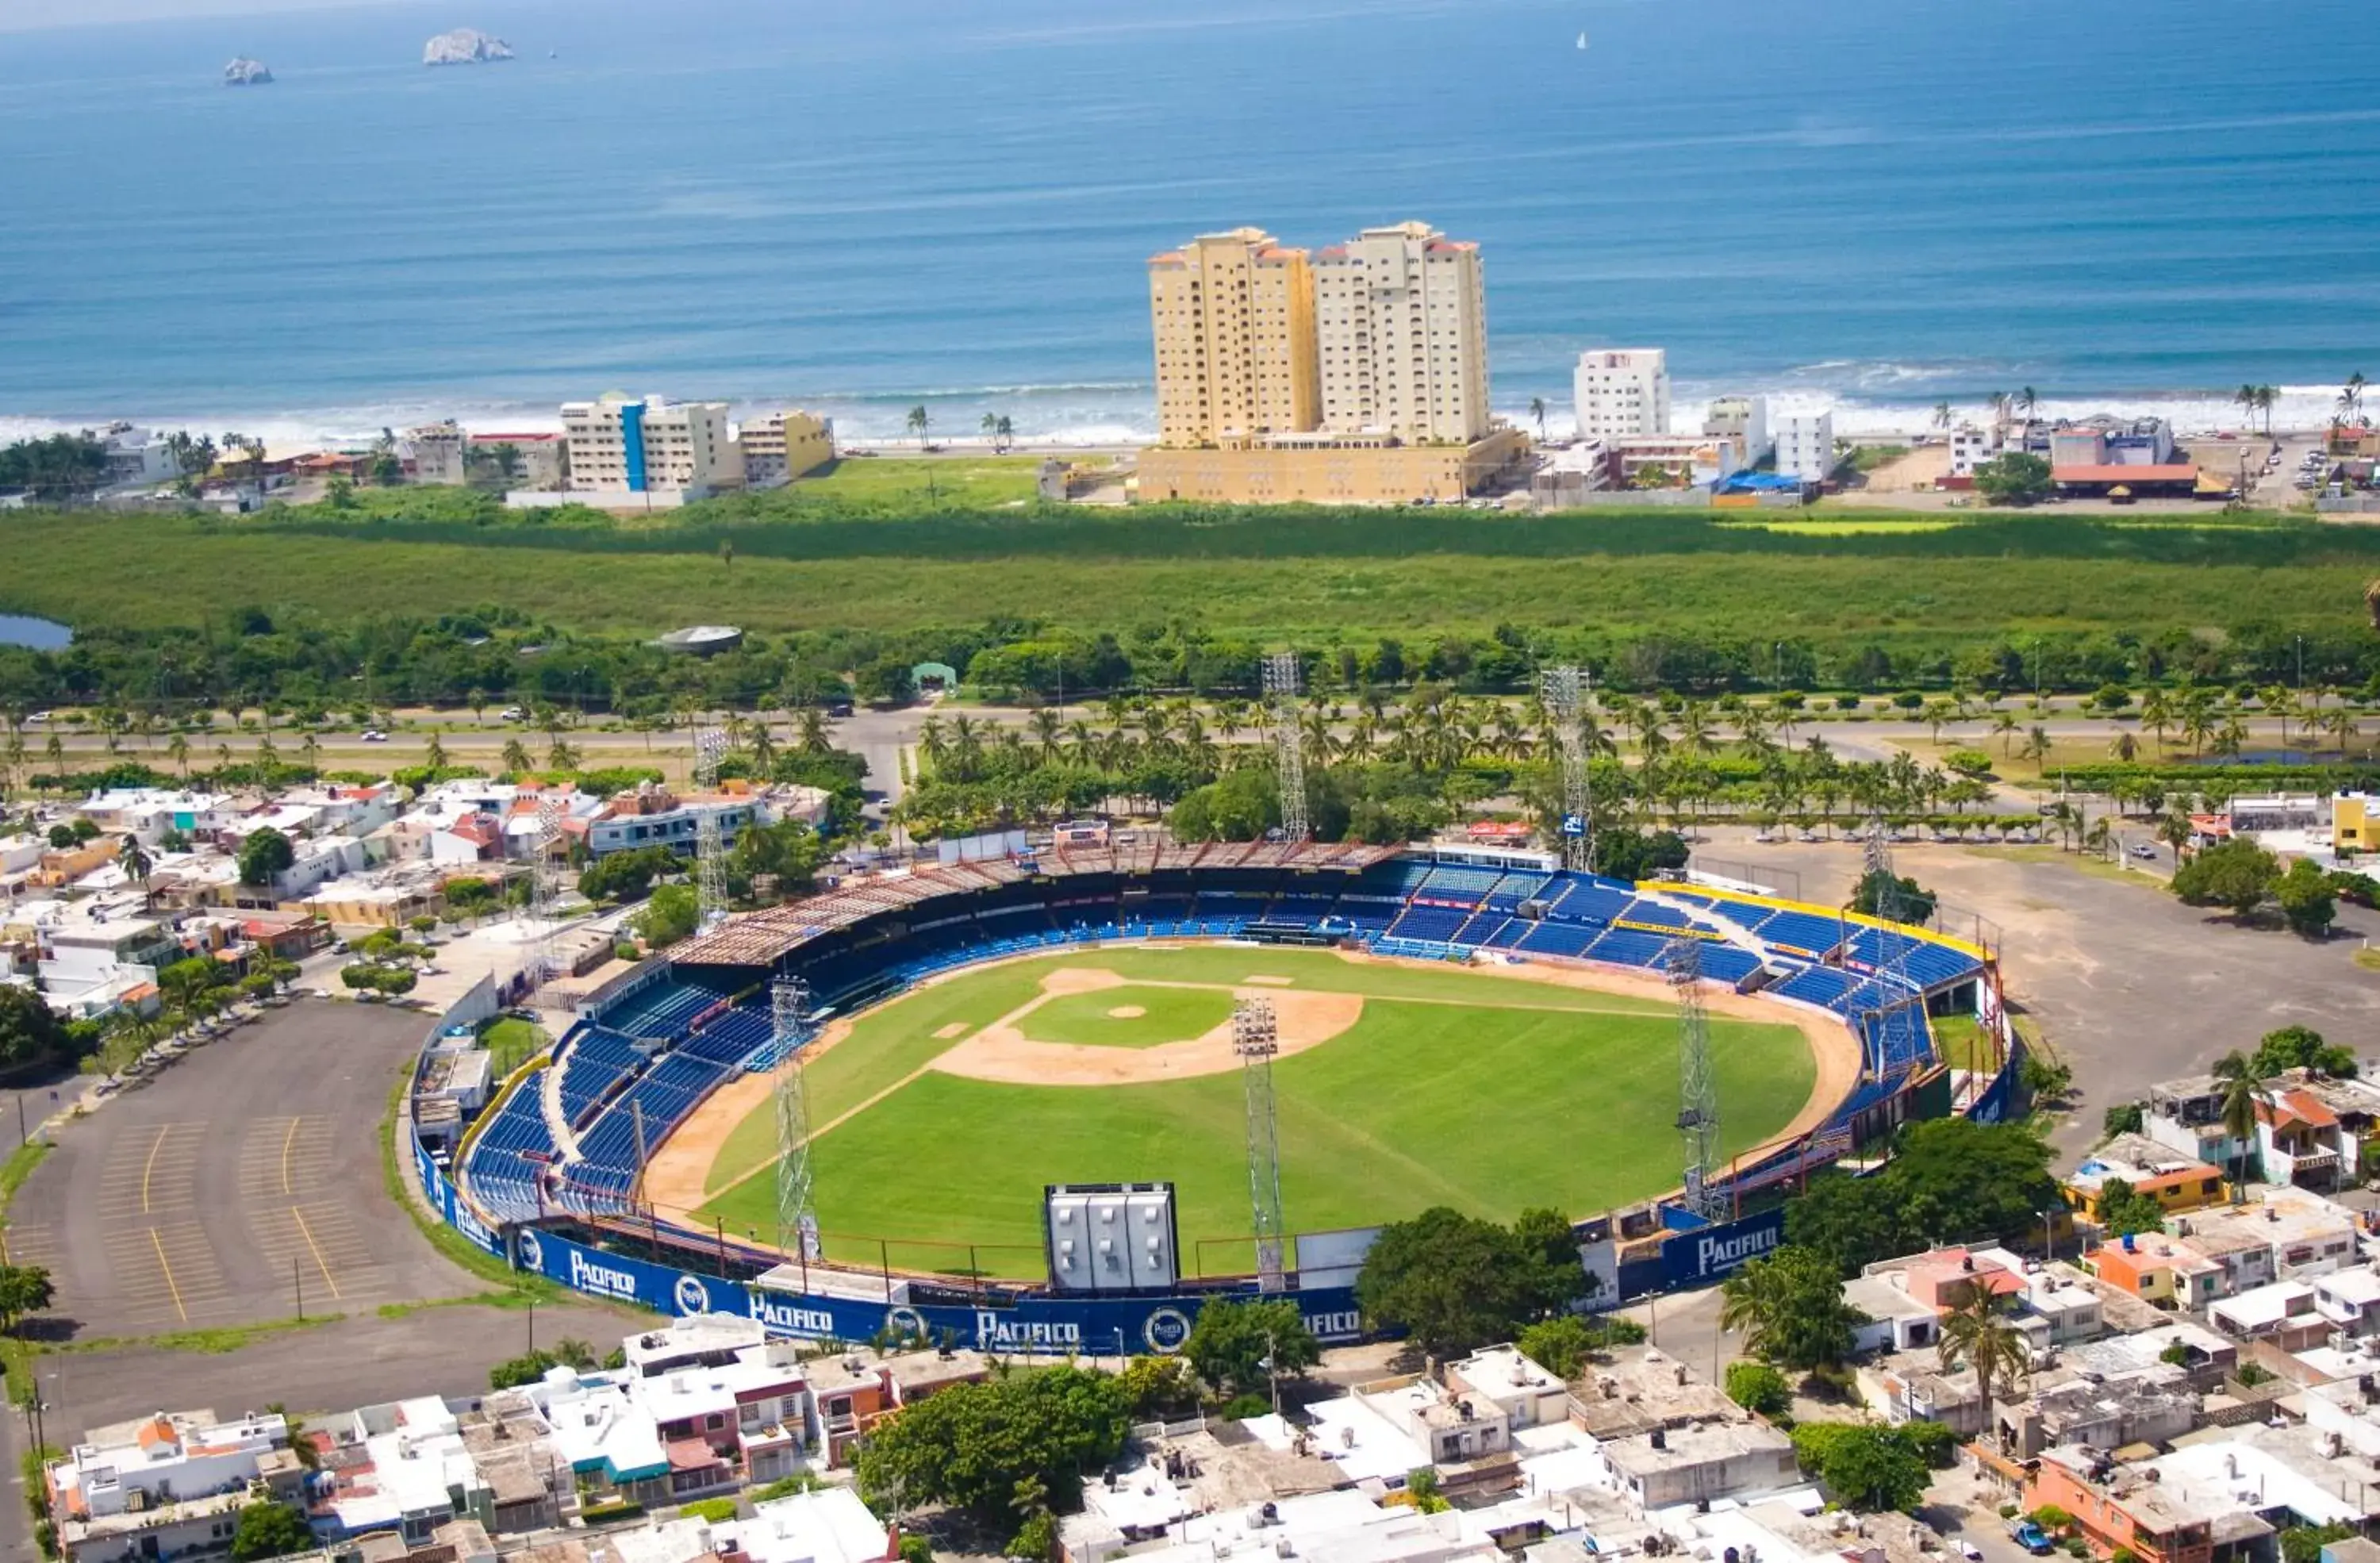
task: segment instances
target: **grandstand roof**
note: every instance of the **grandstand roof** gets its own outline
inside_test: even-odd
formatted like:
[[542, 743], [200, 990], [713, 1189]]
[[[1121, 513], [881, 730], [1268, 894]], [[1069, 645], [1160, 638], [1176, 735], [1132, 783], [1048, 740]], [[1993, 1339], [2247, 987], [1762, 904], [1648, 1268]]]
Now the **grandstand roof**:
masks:
[[937, 898], [1034, 878], [1059, 878], [1086, 874], [1143, 874], [1162, 869], [1284, 868], [1356, 873], [1398, 854], [1400, 848], [1345, 843], [1220, 842], [1204, 843], [1143, 841], [1119, 845], [1053, 847], [1025, 857], [956, 863], [850, 881], [819, 896], [732, 918], [717, 929], [673, 948], [673, 961], [682, 964], [768, 965], [816, 936]]

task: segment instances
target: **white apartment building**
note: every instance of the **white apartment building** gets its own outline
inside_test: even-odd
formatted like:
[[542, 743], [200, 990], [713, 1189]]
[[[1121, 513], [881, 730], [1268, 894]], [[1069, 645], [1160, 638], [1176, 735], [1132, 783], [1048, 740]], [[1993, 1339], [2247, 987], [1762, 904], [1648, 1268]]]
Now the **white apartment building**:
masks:
[[1962, 424], [1950, 433], [1949, 442], [1951, 458], [1950, 474], [1954, 477], [1972, 477], [1976, 467], [1996, 458], [1999, 449], [1998, 431]]
[[761, 415], [740, 424], [737, 436], [747, 487], [774, 488], [819, 468], [833, 459], [832, 423], [820, 416], [796, 408]]
[[1738, 394], [1719, 396], [1708, 406], [1702, 430], [1706, 437], [1728, 439], [1746, 464], [1756, 464], [1771, 448], [1768, 401], [1764, 395]]
[[1796, 478], [1806, 483], [1819, 483], [1831, 474], [1836, 465], [1834, 426], [1831, 412], [1783, 414], [1775, 419], [1776, 471], [1781, 477]]
[[279, 1414], [253, 1414], [227, 1424], [202, 1411], [153, 1416], [118, 1426], [94, 1429], [65, 1459], [47, 1466], [45, 1475], [61, 1552], [73, 1563], [130, 1563], [134, 1560], [228, 1555], [239, 1509], [250, 1500], [250, 1485], [261, 1479], [283, 1499], [296, 1496], [304, 1471], [290, 1449], [287, 1424]]
[[1467, 443], [1487, 435], [1490, 424], [1483, 276], [1478, 248], [1415, 221], [1363, 230], [1354, 240], [1318, 251], [1313, 262], [1322, 428], [1335, 434], [1385, 433], [1409, 442]]
[[1667, 434], [1670, 430], [1670, 388], [1664, 348], [1598, 348], [1581, 353], [1573, 376], [1574, 404], [1580, 437], [1610, 440], [1631, 436]]
[[614, 393], [595, 401], [564, 404], [562, 411], [571, 491], [615, 496], [650, 496], [663, 503], [701, 497], [716, 490], [741, 486], [745, 479], [739, 449], [730, 432], [726, 403], [673, 403], [661, 399], [632, 398]]

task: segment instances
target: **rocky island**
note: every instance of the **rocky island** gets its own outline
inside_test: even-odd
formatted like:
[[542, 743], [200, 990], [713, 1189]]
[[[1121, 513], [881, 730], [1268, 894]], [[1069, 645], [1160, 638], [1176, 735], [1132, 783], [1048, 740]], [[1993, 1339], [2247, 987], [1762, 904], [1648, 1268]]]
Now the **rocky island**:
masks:
[[226, 86], [242, 86], [268, 84], [274, 80], [271, 71], [262, 62], [243, 56], [235, 58], [224, 67], [223, 79]]
[[465, 65], [497, 62], [514, 58], [514, 50], [502, 40], [468, 28], [455, 30], [432, 38], [424, 47], [423, 64], [432, 67]]

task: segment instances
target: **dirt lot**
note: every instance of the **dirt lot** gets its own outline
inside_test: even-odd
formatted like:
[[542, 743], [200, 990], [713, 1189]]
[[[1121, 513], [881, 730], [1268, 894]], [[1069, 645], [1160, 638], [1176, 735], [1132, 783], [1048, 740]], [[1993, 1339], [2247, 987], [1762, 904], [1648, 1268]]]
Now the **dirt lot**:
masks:
[[[1978, 914], [1997, 927], [2010, 997], [2075, 1072], [2079, 1099], [2055, 1137], [2062, 1149], [2074, 1154], [2096, 1140], [2105, 1106], [2137, 1097], [2157, 1080], [2196, 1072], [2233, 1047], [2251, 1047], [2268, 1029], [2299, 1023], [2362, 1048], [2380, 1024], [2380, 975], [2356, 966], [2352, 956], [2365, 937], [2380, 935], [2380, 915], [2343, 905], [2333, 938], [2313, 944], [2275, 928], [2240, 927], [2220, 915], [2181, 905], [2147, 874], [2119, 878], [2084, 870], [2070, 855], [2054, 861], [1992, 849], [1929, 846], [1898, 848], [1896, 868], [1942, 895], [1949, 931], [1967, 934]], [[1801, 899], [1831, 905], [1850, 893], [1862, 860], [1855, 844], [1768, 845], [1713, 842], [1707, 854], [1798, 875]]]

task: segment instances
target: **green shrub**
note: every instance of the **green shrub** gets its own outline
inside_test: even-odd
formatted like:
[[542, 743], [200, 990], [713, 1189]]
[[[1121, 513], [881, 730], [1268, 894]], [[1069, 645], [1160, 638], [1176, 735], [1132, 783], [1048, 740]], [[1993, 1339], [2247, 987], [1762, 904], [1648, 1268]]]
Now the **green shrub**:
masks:
[[680, 1513], [682, 1517], [700, 1520], [713, 1523], [723, 1522], [736, 1518], [737, 1507], [735, 1500], [730, 1496], [717, 1496], [688, 1502], [681, 1507]]
[[1791, 1408], [1791, 1390], [1783, 1374], [1767, 1363], [1746, 1360], [1729, 1364], [1725, 1375], [1725, 1391], [1729, 1397], [1746, 1410], [1771, 1417]]

